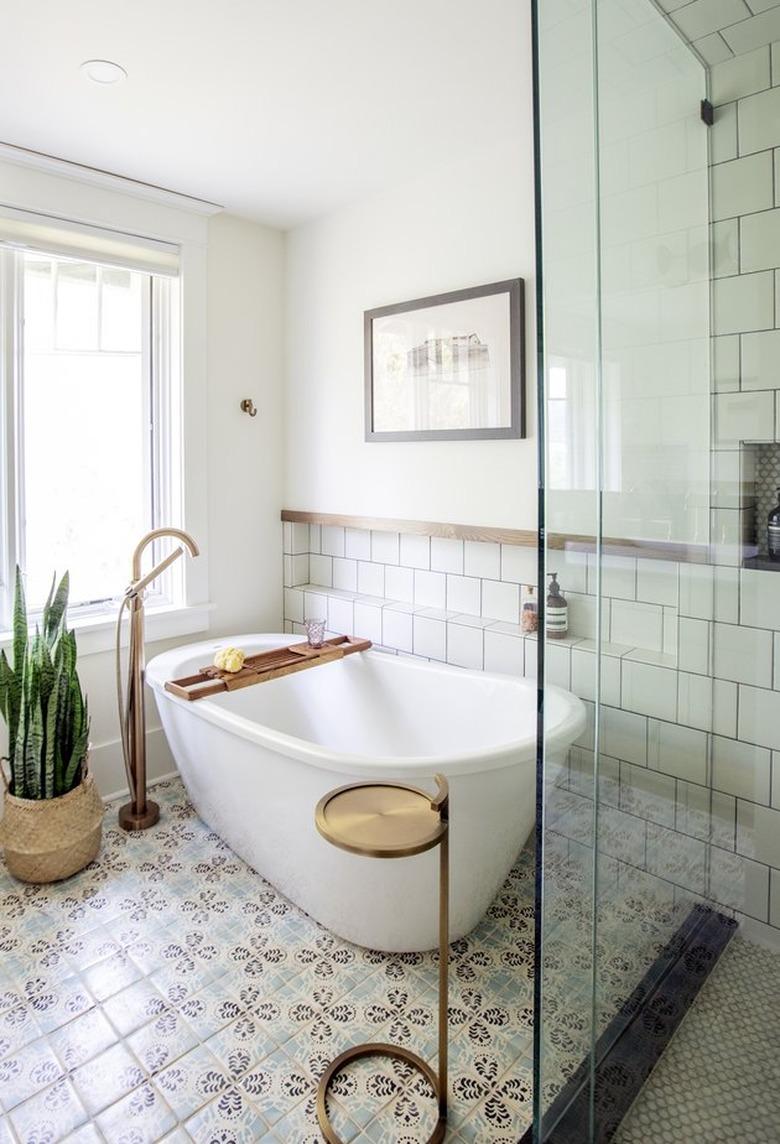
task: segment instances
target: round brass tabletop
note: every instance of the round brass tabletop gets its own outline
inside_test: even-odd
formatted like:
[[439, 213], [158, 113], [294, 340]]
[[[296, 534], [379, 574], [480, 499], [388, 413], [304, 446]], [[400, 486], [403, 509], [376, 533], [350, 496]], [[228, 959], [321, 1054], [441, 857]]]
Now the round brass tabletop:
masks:
[[344, 786], [328, 793], [317, 805], [315, 819], [320, 834], [333, 845], [356, 854], [380, 858], [405, 857], [424, 852], [439, 844], [448, 827], [434, 799], [424, 791], [394, 783], [370, 782]]

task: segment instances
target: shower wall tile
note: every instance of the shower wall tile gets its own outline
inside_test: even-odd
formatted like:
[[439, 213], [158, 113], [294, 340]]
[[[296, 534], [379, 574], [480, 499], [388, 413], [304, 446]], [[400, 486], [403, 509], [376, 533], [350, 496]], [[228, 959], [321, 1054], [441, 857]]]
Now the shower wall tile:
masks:
[[400, 536], [400, 564], [409, 567], [429, 570], [431, 557], [431, 538], [415, 534], [402, 534]]
[[738, 142], [740, 156], [780, 146], [780, 86], [739, 100], [738, 109]]
[[[343, 558], [333, 557], [333, 587], [341, 590], [357, 592], [357, 561]], [[316, 583], [317, 581], [313, 576], [312, 580]]]
[[348, 558], [360, 560], [371, 560], [371, 537], [370, 533], [363, 530], [351, 528], [345, 528], [345, 550], [344, 555]]
[[484, 666], [484, 636], [483, 629], [466, 626], [453, 622], [447, 625], [447, 662], [453, 665], [471, 669], [482, 670]]
[[712, 785], [719, 790], [758, 803], [769, 804], [771, 756], [770, 750], [714, 734], [712, 744]]
[[493, 629], [487, 629], [484, 634], [484, 667], [486, 671], [522, 676], [525, 668], [524, 642], [521, 638], [504, 634]]
[[780, 811], [758, 805], [742, 800], [737, 801], [737, 852], [780, 869]]
[[766, 688], [772, 687], [772, 673], [773, 653], [771, 633], [764, 630], [728, 624], [715, 623], [713, 627], [714, 664], [714, 675], [719, 678]]
[[338, 526], [333, 526], [323, 525], [321, 528], [321, 550], [322, 554], [343, 557], [345, 556], [345, 528]]
[[441, 572], [462, 575], [464, 567], [464, 544], [463, 540], [435, 537], [431, 537], [430, 569]]
[[712, 179], [713, 221], [736, 218], [757, 211], [764, 211], [772, 207], [774, 194], [771, 152], [765, 151], [757, 154], [717, 164], [712, 168]]

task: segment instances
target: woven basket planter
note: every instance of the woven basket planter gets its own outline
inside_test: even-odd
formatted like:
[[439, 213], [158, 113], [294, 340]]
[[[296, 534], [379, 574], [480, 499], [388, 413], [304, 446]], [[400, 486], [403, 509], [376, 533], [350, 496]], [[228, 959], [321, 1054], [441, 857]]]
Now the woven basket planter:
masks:
[[94, 859], [100, 848], [104, 807], [91, 774], [87, 772], [78, 787], [56, 798], [36, 800], [15, 797], [6, 788], [3, 819], [0, 823], [0, 844], [3, 848], [7, 869], [16, 878], [24, 882], [41, 883], [55, 882], [69, 877], [82, 869]]

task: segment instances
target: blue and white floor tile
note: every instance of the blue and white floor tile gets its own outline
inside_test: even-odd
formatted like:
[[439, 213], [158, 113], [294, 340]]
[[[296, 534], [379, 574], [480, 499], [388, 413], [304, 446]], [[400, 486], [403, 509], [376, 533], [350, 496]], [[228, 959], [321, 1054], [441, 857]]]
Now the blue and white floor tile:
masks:
[[[126, 835], [115, 826], [114, 808], [109, 808], [102, 852], [93, 865], [65, 883], [47, 887], [23, 886], [0, 871], [0, 1144], [244, 1144], [321, 1144], [315, 1105], [317, 1081], [331, 1059], [347, 1047], [365, 1041], [393, 1041], [436, 1061], [438, 966], [436, 954], [388, 955], [358, 948], [331, 935], [286, 900], [241, 861], [196, 817], [179, 782], [167, 782], [155, 789], [162, 808], [161, 824], [143, 835]], [[530, 1050], [533, 973], [533, 870], [525, 853], [479, 928], [451, 949], [450, 1139], [461, 1142], [516, 1140], [531, 1119]], [[436, 1104], [425, 1080], [400, 1061], [364, 1058], [334, 1077], [329, 1104], [332, 1121], [346, 1142], [413, 1144], [426, 1140], [436, 1117]]]

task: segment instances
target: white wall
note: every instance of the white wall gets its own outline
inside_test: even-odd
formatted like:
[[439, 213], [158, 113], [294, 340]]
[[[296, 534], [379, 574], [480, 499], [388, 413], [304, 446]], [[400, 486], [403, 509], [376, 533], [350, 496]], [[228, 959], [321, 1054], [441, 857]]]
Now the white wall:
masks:
[[[281, 403], [282, 377], [282, 297], [284, 237], [280, 232], [224, 214], [209, 219], [207, 240], [207, 418], [205, 443], [184, 442], [186, 446], [206, 449], [200, 461], [208, 480], [207, 542], [199, 559], [208, 561], [210, 604], [209, 631], [215, 635], [254, 630], [281, 630], [282, 612], [280, 567], [282, 462]], [[118, 740], [113, 651], [88, 652], [89, 639], [82, 637], [79, 670], [92, 712], [92, 766], [102, 793], [110, 793], [126, 787]], [[152, 778], [174, 768], [151, 697], [147, 692], [149, 774]], [[208, 637], [207, 631], [147, 644], [147, 657], [182, 642]], [[254, 420], [239, 411], [239, 401], [249, 395], [260, 411]], [[128, 577], [130, 557], [136, 537], [128, 537]], [[0, 727], [0, 754], [4, 753], [4, 727]]]
[[287, 250], [287, 344], [285, 506], [293, 509], [527, 528], [536, 528], [536, 441], [505, 441], [368, 443], [364, 442], [363, 385], [363, 311], [377, 306], [518, 276], [526, 279], [527, 381], [527, 425], [533, 434], [535, 421], [533, 344], [534, 254], [530, 78], [520, 134], [491, 150], [470, 151], [468, 140], [453, 139], [453, 152], [467, 152], [458, 162], [289, 232]]

